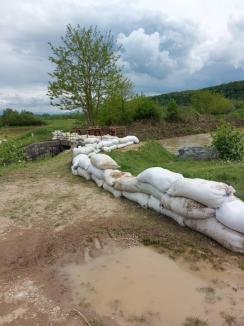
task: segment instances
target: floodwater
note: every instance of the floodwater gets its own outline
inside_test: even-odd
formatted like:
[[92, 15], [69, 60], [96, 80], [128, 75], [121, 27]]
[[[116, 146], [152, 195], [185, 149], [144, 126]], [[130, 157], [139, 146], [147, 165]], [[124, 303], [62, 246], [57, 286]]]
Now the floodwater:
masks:
[[170, 152], [174, 154], [178, 154], [178, 150], [183, 147], [186, 146], [208, 146], [211, 144], [212, 138], [210, 133], [198, 134], [185, 136], [179, 137], [167, 138], [160, 140], [160, 144], [164, 147]]
[[[197, 317], [211, 325], [225, 325], [225, 319], [237, 316], [240, 323], [232, 325], [244, 325], [243, 309], [244, 305], [243, 277], [239, 285], [239, 276], [235, 275], [234, 282], [228, 273], [227, 280], [223, 281], [224, 274], [219, 278], [214, 270], [212, 274], [206, 268], [206, 275], [210, 274], [213, 280], [198, 275], [165, 256], [147, 247], [132, 247], [125, 249], [118, 249], [111, 253], [94, 258], [83, 264], [71, 264], [64, 267], [61, 272], [65, 285], [71, 289], [73, 301], [77, 306], [89, 305], [100, 317], [109, 317], [120, 325], [129, 325], [176, 326], [183, 325], [187, 317]], [[232, 282], [236, 283], [234, 291]]]

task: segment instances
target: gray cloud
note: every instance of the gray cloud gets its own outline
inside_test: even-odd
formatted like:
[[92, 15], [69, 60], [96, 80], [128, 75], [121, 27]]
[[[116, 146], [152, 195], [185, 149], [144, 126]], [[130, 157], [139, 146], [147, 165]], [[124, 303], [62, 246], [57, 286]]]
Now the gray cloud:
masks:
[[190, 88], [197, 88], [238, 79], [244, 79], [244, 32], [243, 19], [231, 20], [227, 25], [227, 32], [214, 38], [214, 32], [208, 35], [199, 24], [188, 19], [172, 19], [160, 10], [154, 11], [137, 6], [128, 1], [108, 0], [101, 2], [94, 0], [87, 0], [86, 4], [76, 0], [39, 0], [38, 3], [28, 0], [10, 0], [6, 3], [0, 2], [0, 10], [2, 14], [0, 22], [0, 51], [1, 55], [0, 66], [0, 109], [7, 106], [45, 112], [54, 109], [50, 107], [46, 94], [49, 77], [48, 73], [53, 68], [48, 60], [49, 53], [48, 41], [58, 44], [68, 23], [85, 25], [96, 24], [103, 30], [111, 29], [119, 43], [123, 44], [123, 51], [121, 55], [121, 62], [124, 66], [124, 71], [133, 81], [137, 92], [142, 91], [147, 94], [152, 94]]

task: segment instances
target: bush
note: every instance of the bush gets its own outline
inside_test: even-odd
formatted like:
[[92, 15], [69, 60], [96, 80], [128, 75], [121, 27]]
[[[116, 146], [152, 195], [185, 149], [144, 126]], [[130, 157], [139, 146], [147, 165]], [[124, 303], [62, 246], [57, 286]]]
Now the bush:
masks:
[[152, 120], [156, 121], [160, 119], [160, 112], [158, 107], [151, 99], [141, 95], [142, 96], [137, 96], [131, 103], [131, 105], [134, 111], [134, 120]]
[[45, 125], [46, 123], [39, 117], [33, 114], [32, 112], [24, 111], [19, 112], [8, 108], [9, 109], [4, 110], [1, 118], [1, 122], [2, 126], [36, 126]]
[[217, 130], [213, 135], [212, 147], [213, 146], [219, 152], [220, 158], [224, 159], [225, 160], [242, 160], [244, 156], [244, 144], [243, 135], [240, 131], [229, 124], [225, 124], [220, 127]]
[[199, 113], [218, 114], [224, 114], [229, 112], [233, 109], [233, 105], [230, 100], [229, 100], [222, 95], [220, 94], [214, 93], [210, 91], [205, 90], [203, 91], [196, 91], [192, 97], [192, 104]]
[[165, 119], [168, 121], [172, 122], [176, 122], [181, 120], [180, 112], [177, 104], [175, 100], [173, 98], [169, 103], [167, 108], [166, 113]]
[[25, 161], [24, 151], [23, 148], [19, 142], [12, 140], [10, 140], [1, 144], [0, 145], [0, 166], [6, 165], [8, 164], [21, 162]]

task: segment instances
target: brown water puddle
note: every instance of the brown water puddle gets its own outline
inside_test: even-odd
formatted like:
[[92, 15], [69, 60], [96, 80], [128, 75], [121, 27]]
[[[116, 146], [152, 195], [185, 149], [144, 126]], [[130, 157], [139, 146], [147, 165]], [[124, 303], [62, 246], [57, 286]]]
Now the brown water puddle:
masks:
[[185, 146], [207, 146], [211, 144], [212, 139], [211, 134], [207, 133], [205, 134], [198, 134], [185, 136], [179, 137], [168, 138], [160, 140], [160, 144], [172, 153], [177, 154], [179, 149]]
[[95, 258], [84, 264], [79, 265], [75, 264], [68, 265], [61, 270], [65, 285], [71, 289], [74, 303], [81, 306], [88, 305], [102, 317], [110, 317], [120, 325], [147, 325], [160, 326], [164, 325], [171, 326], [182, 325], [187, 317], [197, 317], [203, 320], [208, 320], [209, 325], [224, 325], [224, 318], [231, 316], [243, 322], [234, 325], [244, 325], [244, 318], [242, 314], [243, 300], [243, 280], [233, 291], [229, 278], [227, 282], [215, 279], [217, 274], [215, 273], [212, 281], [194, 273], [170, 259], [147, 247], [133, 247], [125, 249], [117, 249], [112, 253]]

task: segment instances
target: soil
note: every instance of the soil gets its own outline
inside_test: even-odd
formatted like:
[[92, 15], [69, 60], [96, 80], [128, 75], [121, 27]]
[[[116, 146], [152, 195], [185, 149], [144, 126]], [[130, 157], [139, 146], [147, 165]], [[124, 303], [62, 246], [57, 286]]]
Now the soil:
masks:
[[[70, 174], [70, 153], [65, 152], [54, 158], [27, 164], [25, 168], [19, 169], [4, 176], [0, 176], [0, 305], [0, 325], [16, 325], [20, 326], [37, 325], [124, 325], [116, 313], [116, 303], [112, 314], [96, 307], [96, 301], [88, 300], [76, 300], [74, 296], [74, 287], [70, 282], [72, 275], [63, 272], [70, 266], [88, 266], [93, 261], [112, 253], [129, 248], [148, 246], [158, 255], [177, 263], [188, 277], [204, 279], [201, 294], [202, 298], [212, 295], [212, 291], [220, 292], [220, 299], [215, 297], [217, 309], [210, 303], [204, 314], [210, 325], [217, 320], [213, 325], [244, 325], [243, 313], [239, 308], [243, 301], [244, 286], [242, 282], [244, 273], [239, 267], [243, 261], [243, 255], [233, 253], [223, 248], [213, 241], [200, 234], [179, 226], [171, 220], [156, 213], [139, 207], [125, 199], [114, 197], [91, 182]], [[126, 319], [127, 325], [156, 325], [150, 320], [154, 315], [141, 316], [139, 310], [138, 315]], [[94, 286], [102, 283], [91, 279], [87, 276], [87, 282], [94, 282]], [[187, 310], [191, 317], [196, 317], [194, 309]], [[138, 288], [148, 281], [142, 277]], [[127, 276], [137, 279], [136, 272]], [[176, 325], [173, 318], [167, 325]], [[192, 295], [200, 300], [199, 293]], [[169, 291], [165, 291], [166, 295], [174, 295]], [[152, 270], [156, 268], [151, 260]], [[140, 297], [140, 292], [132, 298]], [[184, 303], [187, 304], [187, 293]], [[220, 300], [224, 305], [217, 304]], [[173, 282], [170, 277], [167, 282]], [[174, 292], [178, 289], [172, 286]], [[157, 275], [156, 282], [160, 282]], [[157, 301], [154, 306], [159, 307]]]
[[[151, 121], [151, 124], [148, 120], [136, 122], [126, 127], [127, 131], [127, 134], [132, 134], [138, 137], [141, 141], [145, 140], [154, 139], [158, 139], [175, 137], [212, 132], [214, 130], [223, 123], [223, 121], [215, 119], [211, 116], [201, 116], [197, 119], [192, 119], [188, 121], [172, 122], [163, 121], [159, 123]], [[244, 126], [244, 119], [225, 118], [225, 121], [230, 123], [235, 126], [240, 128]]]

